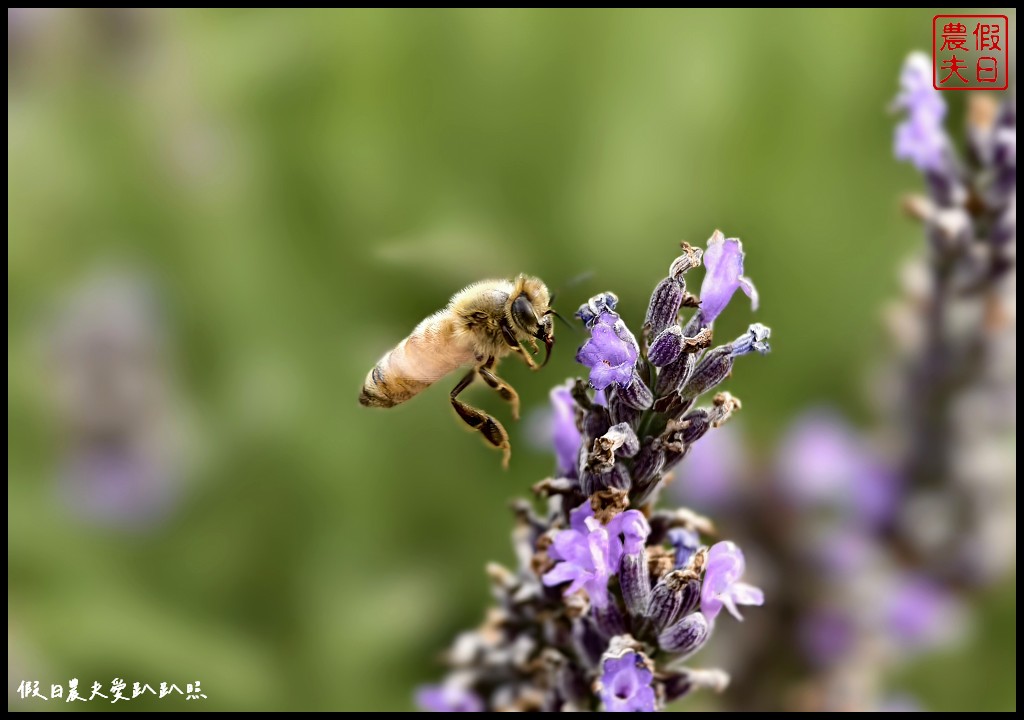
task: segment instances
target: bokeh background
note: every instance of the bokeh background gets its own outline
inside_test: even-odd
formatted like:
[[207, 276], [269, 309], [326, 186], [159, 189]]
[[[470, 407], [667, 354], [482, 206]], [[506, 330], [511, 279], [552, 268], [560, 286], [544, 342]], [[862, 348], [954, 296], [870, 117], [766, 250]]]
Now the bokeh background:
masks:
[[[208, 709], [408, 709], [414, 685], [438, 677], [437, 655], [457, 630], [476, 623], [488, 598], [484, 563], [509, 560], [507, 501], [550, 472], [552, 460], [485, 387], [468, 395], [506, 421], [515, 448], [511, 468], [454, 420], [443, 382], [400, 409], [375, 413], [357, 405], [358, 387], [377, 358], [457, 289], [479, 278], [529, 272], [545, 278], [567, 314], [596, 290], [614, 289], [626, 320], [636, 326], [680, 239], [701, 245], [716, 226], [743, 239], [763, 303], [756, 316], [740, 301], [718, 322], [720, 338], [734, 337], [754, 318], [773, 326], [773, 354], [743, 367], [728, 388], [743, 399], [744, 433], [766, 453], [802, 407], [829, 402], [856, 420], [870, 413], [864, 378], [881, 351], [880, 306], [896, 290], [898, 261], [921, 247], [921, 231], [898, 212], [899, 197], [921, 185], [914, 168], [893, 161], [890, 103], [905, 53], [930, 46], [932, 11], [207, 11], [11, 10], [8, 16], [8, 371], [9, 705], [16, 709], [56, 709], [14, 694], [20, 680], [83, 681], [202, 682]], [[978, 624], [962, 644], [927, 657], [888, 679], [932, 708], [1015, 709], [1015, 578], [984, 595]], [[541, 375], [508, 361], [502, 373], [521, 394], [525, 415], [545, 404], [549, 387], [574, 373], [572, 331], [560, 326], [555, 356]], [[101, 468], [107, 442], [129, 450], [108, 478]], [[75, 377], [83, 365], [102, 377], [96, 398]], [[952, 97], [952, 124], [960, 123], [964, 98]]]

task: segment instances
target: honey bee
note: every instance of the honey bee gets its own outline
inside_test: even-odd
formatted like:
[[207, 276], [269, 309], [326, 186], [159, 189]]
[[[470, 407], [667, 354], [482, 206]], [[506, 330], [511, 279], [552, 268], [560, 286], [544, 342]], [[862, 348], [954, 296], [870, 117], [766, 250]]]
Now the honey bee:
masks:
[[[517, 392], [496, 374], [496, 366], [501, 357], [517, 352], [532, 370], [546, 366], [554, 341], [549, 291], [542, 280], [521, 274], [514, 280], [485, 280], [471, 285], [455, 294], [445, 308], [421, 321], [410, 335], [382, 357], [366, 377], [358, 400], [364, 406], [389, 408], [407, 401], [435, 382], [464, 366], [473, 366], [450, 393], [450, 401], [458, 415], [467, 425], [481, 433], [489, 444], [503, 451], [503, 465], [507, 466], [511, 451], [507, 432], [496, 419], [458, 399], [458, 395], [469, 386], [478, 375], [505, 400], [511, 404], [514, 420], [519, 416], [519, 400]], [[539, 367], [523, 344], [528, 344], [535, 355], [538, 351], [537, 340], [544, 342], [546, 353], [544, 361]]]

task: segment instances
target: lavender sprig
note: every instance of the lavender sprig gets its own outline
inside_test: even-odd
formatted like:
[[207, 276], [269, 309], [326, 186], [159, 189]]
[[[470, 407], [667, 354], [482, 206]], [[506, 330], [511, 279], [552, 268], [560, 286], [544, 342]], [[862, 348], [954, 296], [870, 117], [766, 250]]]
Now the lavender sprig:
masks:
[[994, 405], [1013, 408], [1005, 399], [1015, 397], [1015, 336], [1016, 154], [1015, 95], [1011, 92], [998, 101], [988, 93], [971, 99], [967, 119], [966, 158], [958, 157], [940, 124], [934, 132], [943, 137], [948, 163], [924, 169], [929, 194], [910, 196], [904, 205], [910, 214], [923, 223], [928, 244], [926, 257], [909, 265], [905, 274], [909, 280], [907, 296], [891, 310], [892, 330], [903, 357], [899, 358], [904, 392], [892, 395], [895, 401], [885, 412], [896, 421], [893, 430], [902, 443], [902, 471], [907, 487], [915, 491], [938, 490], [957, 521], [939, 536], [911, 521], [899, 524], [904, 542], [933, 573], [956, 585], [964, 582], [963, 569], [978, 567], [980, 536], [988, 532], [978, 520], [979, 504], [992, 500], [970, 476], [978, 473], [963, 461], [986, 456], [985, 446], [998, 438], [1013, 437], [1015, 413], [986, 412], [967, 415], [963, 411]]
[[[945, 105], [931, 85], [930, 63], [922, 82], [923, 56], [913, 53], [904, 64], [899, 104], [908, 110], [908, 119], [896, 129], [896, 157], [911, 160], [924, 175], [928, 194], [909, 197], [904, 207], [925, 226], [926, 252], [906, 268], [907, 296], [890, 310], [891, 326], [900, 354], [892, 364], [892, 392], [887, 394], [881, 429], [896, 449], [897, 493], [886, 493], [878, 523], [866, 525], [861, 543], [880, 559], [857, 570], [858, 583], [873, 575], [880, 601], [872, 613], [856, 603], [833, 606], [848, 628], [842, 661], [828, 663], [818, 679], [822, 697], [834, 702], [856, 677], [874, 692], [861, 692], [853, 708], [872, 709], [884, 703], [877, 693], [888, 665], [905, 656], [949, 641], [965, 623], [963, 602], [971, 586], [995, 579], [1013, 567], [1013, 554], [1004, 550], [1015, 545], [1015, 480], [1013, 468], [1015, 373], [1015, 96], [1011, 93], [996, 101], [988, 92], [970, 100], [965, 157], [959, 156], [943, 125]], [[830, 582], [833, 597], [848, 597], [854, 584], [841, 573]], [[888, 653], [879, 661], [879, 647]]]
[[[733, 525], [748, 528], [758, 548], [771, 548], [779, 597], [761, 640], [745, 644], [747, 670], [736, 676], [729, 709], [773, 710], [779, 708], [810, 710], [876, 710], [887, 706], [884, 690], [894, 665], [920, 652], [951, 641], [967, 626], [965, 608], [973, 587], [999, 579], [1015, 568], [1015, 204], [1015, 96], [981, 93], [969, 99], [965, 153], [959, 153], [944, 124], [946, 105], [932, 86], [930, 60], [914, 53], [904, 64], [895, 106], [908, 114], [895, 130], [895, 157], [911, 162], [923, 175], [926, 192], [906, 199], [906, 210], [924, 225], [924, 247], [904, 271], [905, 296], [888, 310], [888, 318], [897, 352], [888, 362], [883, 394], [880, 418], [872, 434], [863, 435], [831, 415], [814, 414], [795, 424], [781, 447], [775, 478], [756, 478], [763, 497], [748, 503], [731, 503]], [[806, 666], [797, 686], [790, 668]], [[779, 657], [784, 647], [793, 647], [792, 657]], [[789, 521], [778, 522], [781, 507]]]
[[[730, 374], [735, 359], [751, 352], [768, 353], [769, 328], [757, 323], [731, 343], [711, 349], [712, 324], [738, 288], [757, 300], [752, 284], [744, 277], [742, 245], [716, 231], [704, 252], [687, 244], [651, 297], [640, 344], [617, 311], [618, 299], [612, 292], [593, 296], [576, 314], [591, 332], [576, 358], [588, 371], [588, 381], [574, 380], [551, 391], [557, 476], [537, 484], [533, 490], [547, 502], [540, 514], [526, 500], [515, 504], [517, 523], [513, 539], [519, 564], [515, 570], [489, 566], [496, 602], [482, 627], [459, 636], [449, 653], [450, 675], [439, 685], [421, 689], [420, 706], [439, 711], [570, 710], [653, 711], [697, 688], [724, 689], [729, 677], [719, 670], [699, 670], [680, 665], [708, 642], [722, 607], [740, 619], [736, 605], [761, 605], [762, 591], [741, 581], [745, 561], [739, 547], [727, 540], [704, 546], [702, 538], [714, 533], [712, 523], [688, 509], [654, 510], [654, 501], [669, 472], [708, 431], [724, 423], [741, 405], [733, 396], [718, 391], [707, 406], [694, 406]], [[686, 292], [684, 274], [700, 265], [702, 255], [710, 260], [700, 299]], [[698, 308], [685, 323], [678, 317], [682, 308]]]

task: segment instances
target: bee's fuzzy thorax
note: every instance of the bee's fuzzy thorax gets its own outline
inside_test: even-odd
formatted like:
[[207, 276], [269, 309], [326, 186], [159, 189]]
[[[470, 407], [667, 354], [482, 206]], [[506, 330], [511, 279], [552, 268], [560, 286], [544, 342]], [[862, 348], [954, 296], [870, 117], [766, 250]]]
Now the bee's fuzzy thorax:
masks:
[[490, 279], [477, 282], [456, 293], [451, 299], [447, 309], [454, 321], [457, 343], [473, 347], [476, 354], [483, 357], [491, 356], [500, 357], [508, 354], [509, 348], [502, 336], [501, 321], [506, 318], [514, 290], [514, 284], [505, 279]]

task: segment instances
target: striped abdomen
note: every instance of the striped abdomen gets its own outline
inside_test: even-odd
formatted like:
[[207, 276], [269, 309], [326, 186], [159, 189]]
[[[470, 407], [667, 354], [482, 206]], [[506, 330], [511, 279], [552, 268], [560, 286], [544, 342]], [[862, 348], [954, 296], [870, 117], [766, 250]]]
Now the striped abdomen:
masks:
[[360, 403], [365, 406], [392, 407], [408, 400], [451, 372], [476, 360], [472, 348], [466, 347], [459, 342], [460, 336], [456, 331], [454, 318], [447, 312], [441, 312], [426, 319], [405, 339], [383, 357], [367, 375], [360, 396]]

